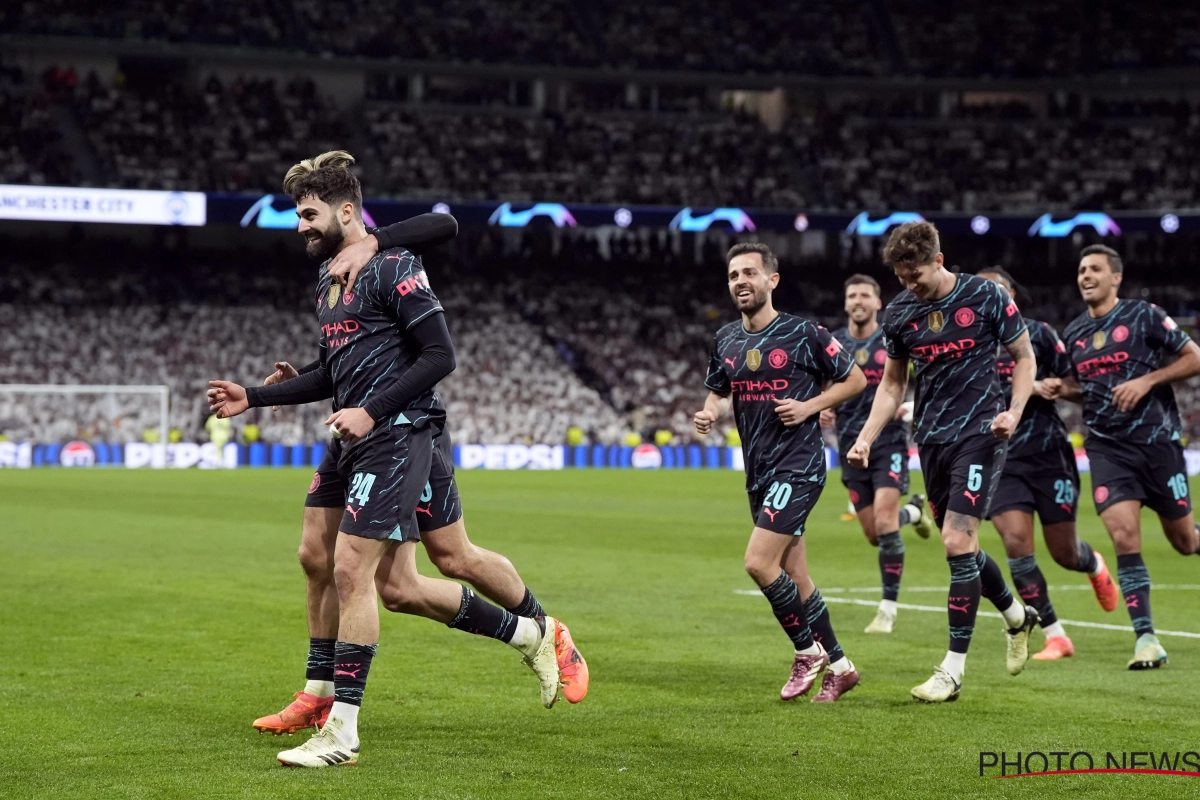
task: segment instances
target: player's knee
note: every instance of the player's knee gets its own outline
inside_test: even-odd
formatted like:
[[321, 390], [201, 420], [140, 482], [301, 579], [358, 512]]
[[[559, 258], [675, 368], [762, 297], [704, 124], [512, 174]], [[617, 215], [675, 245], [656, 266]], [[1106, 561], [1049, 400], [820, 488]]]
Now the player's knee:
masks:
[[298, 552], [298, 559], [308, 579], [329, 581], [333, 579], [332, 568], [329, 555], [321, 548], [314, 547], [306, 543], [302, 543]]
[[416, 613], [418, 604], [416, 595], [411, 586], [390, 584], [379, 588], [380, 601], [386, 610], [393, 613], [410, 614]]
[[461, 551], [439, 553], [430, 557], [435, 566], [444, 577], [470, 583], [477, 577], [480, 558], [475, 548], [471, 546], [467, 550]]
[[778, 571], [779, 567], [777, 563], [771, 564], [766, 560], [754, 555], [747, 553], [744, 564], [747, 573], [758, 585], [763, 586], [768, 584], [775, 577], [772, 573]]
[[343, 600], [356, 595], [367, 585], [372, 583], [371, 575], [364, 575], [357, 564], [340, 562], [334, 565], [333, 575], [339, 598]]

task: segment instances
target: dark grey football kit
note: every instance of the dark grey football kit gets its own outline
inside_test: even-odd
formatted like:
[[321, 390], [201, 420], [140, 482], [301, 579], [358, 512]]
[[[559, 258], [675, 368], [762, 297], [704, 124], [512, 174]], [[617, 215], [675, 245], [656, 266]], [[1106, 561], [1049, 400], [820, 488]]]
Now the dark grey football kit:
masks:
[[841, 477], [856, 511], [860, 511], [873, 505], [875, 492], [879, 489], [890, 488], [898, 490], [901, 495], [907, 494], [909, 489], [908, 446], [908, 424], [894, 419], [885, 426], [872, 446], [870, 460], [867, 469], [852, 468], [846, 461], [846, 454], [852, 448], [869, 417], [876, 393], [883, 376], [887, 355], [882, 326], [865, 339], [854, 339], [846, 326], [832, 334], [867, 377], [868, 385], [863, 392], [836, 408], [839, 458], [842, 468]]
[[1084, 422], [1087, 427], [1085, 447], [1090, 463], [1095, 508], [1099, 514], [1115, 503], [1136, 499], [1167, 519], [1180, 519], [1192, 511], [1186, 465], [1180, 440], [1182, 424], [1171, 385], [1159, 385], [1146, 394], [1132, 410], [1120, 412], [1113, 400], [1113, 388], [1163, 367], [1192, 340], [1160, 307], [1141, 300], [1122, 299], [1106, 316], [1093, 319], [1086, 312], [1069, 324], [1063, 335], [1077, 377], [1081, 385]]
[[[1067, 428], [1053, 403], [1034, 393], [1030, 396], [1020, 422], [1009, 442], [1004, 467], [990, 505], [989, 517], [1012, 509], [1038, 515], [1044, 525], [1075, 521], [1078, 502], [1079, 475]], [[1036, 380], [1072, 375], [1072, 366], [1064, 344], [1052, 327], [1045, 323], [1029, 320], [1028, 328], [1037, 366]], [[998, 367], [1006, 402], [1011, 399], [1011, 380], [1014, 362], [1010, 354], [1002, 348], [999, 353]]]
[[339, 530], [366, 538], [408, 540], [419, 538], [415, 514], [428, 485], [433, 452], [433, 436], [442, 430], [446, 413], [433, 387], [446, 372], [443, 362], [454, 360], [440, 305], [416, 256], [405, 249], [393, 248], [379, 252], [362, 271], [352, 293], [343, 292], [328, 272], [328, 262], [321, 267], [315, 301], [321, 334], [319, 367], [291, 380], [268, 387], [253, 387], [247, 391], [253, 407], [333, 398], [333, 410], [362, 407], [377, 423], [365, 437], [351, 444], [334, 439], [308, 497], [325, 496], [319, 489], [342, 494], [345, 511]]
[[940, 529], [948, 510], [977, 518], [985, 518], [1005, 460], [1006, 444], [991, 433], [991, 423], [1007, 406], [997, 370], [997, 351], [1020, 337], [1027, 325], [1006, 291], [996, 283], [969, 275], [958, 275], [954, 289], [944, 298], [926, 301], [905, 290], [888, 305], [883, 326], [888, 357], [911, 361], [915, 368], [914, 438], [918, 447], [931, 510]]
[[843, 381], [853, 369], [854, 361], [829, 331], [807, 320], [783, 312], [760, 332], [747, 332], [740, 321], [726, 325], [716, 333], [705, 387], [722, 396], [732, 395], [735, 422], [741, 436], [751, 514], [757, 527], [787, 535], [802, 535], [807, 518], [822, 492], [826, 478], [825, 454], [817, 414], [794, 427], [785, 426], [776, 412], [776, 400], [792, 399], [804, 402], [819, 395], [826, 383]]

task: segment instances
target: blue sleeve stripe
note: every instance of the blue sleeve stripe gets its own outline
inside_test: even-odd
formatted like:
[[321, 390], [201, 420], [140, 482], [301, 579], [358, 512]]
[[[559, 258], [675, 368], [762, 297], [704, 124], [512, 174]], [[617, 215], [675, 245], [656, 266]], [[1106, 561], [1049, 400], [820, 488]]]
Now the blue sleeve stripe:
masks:
[[1006, 345], [1013, 342], [1020, 337], [1022, 333], [1028, 331], [1028, 324], [1023, 324], [1021, 328], [1015, 335], [1008, 339], [1002, 341], [1002, 344]]
[[406, 326], [406, 330], [410, 329], [419, 322], [430, 315], [437, 312], [444, 312], [444, 309], [439, 305], [438, 305], [416, 318]]

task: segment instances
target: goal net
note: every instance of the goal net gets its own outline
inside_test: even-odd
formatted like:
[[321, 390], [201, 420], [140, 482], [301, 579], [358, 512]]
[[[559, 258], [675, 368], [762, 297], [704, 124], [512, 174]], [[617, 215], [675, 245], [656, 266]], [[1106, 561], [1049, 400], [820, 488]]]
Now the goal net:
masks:
[[[0, 432], [6, 441], [0, 442], [0, 466], [30, 466], [49, 453], [54, 454], [53, 462], [65, 466], [89, 466], [94, 463], [127, 463], [131, 466], [165, 467], [171, 459], [166, 444], [169, 439], [170, 392], [166, 385], [74, 385], [52, 384], [0, 384]], [[135, 461], [147, 463], [132, 463], [124, 457], [130, 449]]]

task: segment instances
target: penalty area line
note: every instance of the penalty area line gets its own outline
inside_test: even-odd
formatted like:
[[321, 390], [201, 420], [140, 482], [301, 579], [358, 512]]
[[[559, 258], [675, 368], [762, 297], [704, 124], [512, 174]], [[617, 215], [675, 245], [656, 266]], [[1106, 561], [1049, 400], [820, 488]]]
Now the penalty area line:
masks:
[[[1105, 623], [1060, 619], [1063, 625], [1125, 632], [1130, 633], [1134, 632], [1132, 627]], [[837, 603], [859, 605], [874, 608], [878, 607], [878, 601], [872, 600], [831, 596], [826, 592], [833, 591], [822, 588], [822, 596], [827, 603]], [[897, 603], [897, 609], [931, 612], [946, 614], [948, 610], [944, 607], [901, 603]], [[1200, 633], [1156, 629], [1155, 634], [1196, 639], [1200, 639]], [[735, 594], [747, 596], [762, 596], [761, 591], [739, 589], [734, 591]], [[980, 610], [977, 616], [1004, 619], [1000, 613]]]

